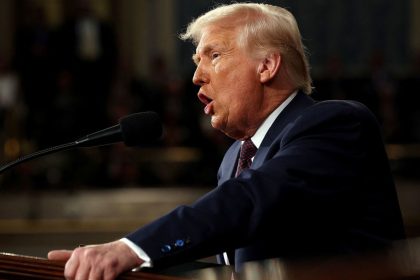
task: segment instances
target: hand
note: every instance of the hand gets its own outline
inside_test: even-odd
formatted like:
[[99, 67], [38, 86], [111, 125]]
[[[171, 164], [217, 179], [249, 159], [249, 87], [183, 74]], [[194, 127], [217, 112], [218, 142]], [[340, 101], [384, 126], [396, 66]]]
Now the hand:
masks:
[[48, 260], [66, 261], [64, 275], [66, 279], [77, 280], [89, 279], [90, 280], [99, 279], [108, 280], [115, 279], [119, 274], [132, 268], [140, 266], [143, 262], [126, 244], [121, 241], [114, 241], [114, 242], [97, 245], [91, 245], [77, 248], [72, 251], [66, 250], [56, 250], [48, 252]]

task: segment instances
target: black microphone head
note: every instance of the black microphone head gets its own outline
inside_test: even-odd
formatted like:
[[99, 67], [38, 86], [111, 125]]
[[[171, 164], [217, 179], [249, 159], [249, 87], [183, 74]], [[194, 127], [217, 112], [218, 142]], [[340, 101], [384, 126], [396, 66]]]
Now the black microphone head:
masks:
[[141, 112], [132, 114], [125, 117], [121, 118], [119, 122], [120, 124], [122, 137], [124, 142], [126, 146], [136, 146], [144, 144], [150, 144], [161, 138], [163, 130], [161, 121], [159, 116], [157, 113], [150, 111], [146, 112]]

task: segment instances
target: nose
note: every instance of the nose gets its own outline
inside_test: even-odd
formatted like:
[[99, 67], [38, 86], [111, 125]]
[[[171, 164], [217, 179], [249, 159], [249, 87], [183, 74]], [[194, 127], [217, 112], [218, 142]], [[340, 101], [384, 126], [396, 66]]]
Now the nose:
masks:
[[196, 69], [192, 80], [195, 85], [201, 86], [207, 83], [208, 83], [208, 76], [201, 65], [199, 64]]

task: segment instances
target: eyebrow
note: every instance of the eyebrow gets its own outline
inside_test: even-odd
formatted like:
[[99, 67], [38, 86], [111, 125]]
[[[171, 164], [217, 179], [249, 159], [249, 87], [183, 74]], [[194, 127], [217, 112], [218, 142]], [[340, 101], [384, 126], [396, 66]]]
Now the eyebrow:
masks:
[[199, 63], [200, 59], [198, 54], [196, 53], [195, 52], [192, 56], [192, 58], [193, 62], [197, 65]]

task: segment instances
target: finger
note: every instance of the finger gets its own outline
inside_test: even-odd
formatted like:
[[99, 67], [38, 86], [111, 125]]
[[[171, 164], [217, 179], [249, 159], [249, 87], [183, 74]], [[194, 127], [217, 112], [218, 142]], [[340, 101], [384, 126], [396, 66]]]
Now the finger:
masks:
[[102, 279], [100, 278], [93, 278], [89, 277], [91, 274], [92, 270], [93, 270], [91, 265], [90, 262], [82, 261], [81, 263], [80, 261], [73, 279], [77, 280], [96, 279]]
[[[98, 276], [93, 274], [97, 268], [97, 262], [96, 257], [97, 259], [97, 254], [95, 246], [87, 246], [81, 247], [75, 249], [71, 259], [69, 261], [69, 267], [68, 273], [74, 278], [70, 278], [75, 280], [96, 279], [102, 279], [102, 274], [100, 270]], [[74, 263], [71, 262], [74, 261]]]
[[49, 260], [62, 261], [66, 261], [71, 257], [72, 251], [70, 250], [53, 250], [48, 253], [48, 258]]
[[64, 271], [64, 275], [66, 279], [76, 279], [76, 276], [78, 272], [79, 266], [79, 258], [78, 254], [81, 252], [77, 252], [77, 248], [76, 250], [74, 250], [69, 259], [66, 263], [65, 266]]

